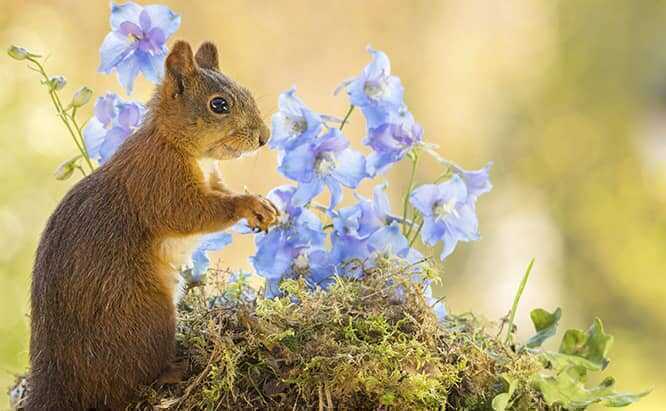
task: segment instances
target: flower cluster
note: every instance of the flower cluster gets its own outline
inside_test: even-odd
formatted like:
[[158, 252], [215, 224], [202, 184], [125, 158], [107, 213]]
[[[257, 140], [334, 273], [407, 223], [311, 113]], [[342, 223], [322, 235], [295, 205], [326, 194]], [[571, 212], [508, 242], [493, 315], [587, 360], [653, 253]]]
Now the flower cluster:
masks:
[[106, 36], [100, 50], [100, 62], [99, 71], [107, 74], [115, 70], [122, 85], [130, 95], [133, 88], [134, 80], [140, 71], [145, 78], [154, 83], [159, 82], [163, 76], [164, 70], [164, 60], [167, 54], [166, 41], [180, 27], [180, 17], [167, 7], [160, 5], [150, 5], [143, 7], [131, 1], [120, 5], [112, 3], [110, 21], [112, 31]]
[[145, 107], [137, 102], [126, 102], [113, 93], [109, 93], [97, 99], [94, 110], [94, 117], [90, 119], [83, 131], [84, 142], [90, 158], [94, 159], [101, 164], [105, 163], [115, 152], [120, 145], [140, 126], [145, 112]]
[[[423, 130], [405, 104], [403, 87], [399, 78], [391, 73], [390, 61], [385, 53], [368, 47], [372, 60], [358, 75], [342, 83], [339, 88], [347, 91], [350, 108], [343, 120], [311, 110], [297, 95], [294, 86], [279, 96], [279, 111], [272, 116], [272, 134], [269, 147], [278, 151], [278, 171], [293, 183], [273, 189], [267, 196], [281, 211], [281, 220], [268, 232], [255, 235], [256, 252], [250, 259], [257, 273], [266, 280], [265, 293], [268, 298], [281, 295], [280, 282], [288, 278], [303, 278], [312, 289], [326, 289], [339, 278], [360, 279], [372, 266], [399, 258], [411, 266], [408, 282], [423, 288], [437, 315], [443, 317], [446, 311], [442, 303], [433, 299], [430, 282], [418, 263], [427, 258], [413, 246], [420, 237], [422, 245], [432, 247], [442, 242], [441, 260], [451, 255], [459, 241], [473, 241], [479, 238], [476, 205], [479, 196], [491, 189], [489, 177], [490, 164], [478, 171], [468, 171], [444, 159], [423, 141]], [[101, 59], [100, 72], [117, 71], [121, 83], [129, 94], [135, 78], [140, 72], [149, 80], [157, 83], [163, 74], [163, 64], [167, 51], [165, 43], [180, 25], [180, 17], [164, 6], [140, 6], [130, 2], [112, 6], [111, 31], [106, 37], [100, 51]], [[84, 130], [85, 147], [92, 158], [103, 164], [141, 123], [145, 110], [141, 104], [124, 101], [111, 92], [97, 99], [93, 117]], [[402, 211], [398, 216], [392, 212], [386, 184], [375, 185], [371, 200], [355, 192], [355, 203], [340, 209], [344, 188], [356, 189], [364, 179], [374, 179], [405, 158], [412, 160], [412, 172]], [[191, 277], [198, 280], [210, 268], [208, 252], [221, 250], [233, 240], [229, 232], [206, 235], [192, 257]], [[362, 142], [371, 150], [367, 156], [352, 148], [342, 129], [355, 107], [361, 111], [366, 121], [366, 135]], [[431, 153], [446, 170], [437, 181], [414, 188], [414, 175], [420, 152]], [[329, 205], [321, 205], [315, 200], [326, 191], [329, 195]], [[396, 299], [402, 299], [403, 285], [396, 285]], [[240, 224], [235, 227], [235, 232], [250, 232]]]

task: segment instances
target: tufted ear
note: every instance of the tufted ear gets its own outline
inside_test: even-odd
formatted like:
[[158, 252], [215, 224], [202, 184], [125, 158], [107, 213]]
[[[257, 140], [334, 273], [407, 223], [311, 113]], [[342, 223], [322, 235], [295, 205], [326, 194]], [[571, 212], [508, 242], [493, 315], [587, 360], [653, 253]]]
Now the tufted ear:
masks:
[[173, 95], [180, 94], [184, 91], [184, 79], [193, 74], [196, 70], [192, 50], [188, 42], [182, 41], [177, 41], [173, 46], [171, 51], [166, 59], [165, 66], [167, 75], [165, 80], [167, 84], [173, 91]]
[[205, 42], [201, 44], [195, 56], [196, 62], [201, 68], [210, 69], [214, 70], [219, 71], [218, 51], [215, 45], [211, 42]]

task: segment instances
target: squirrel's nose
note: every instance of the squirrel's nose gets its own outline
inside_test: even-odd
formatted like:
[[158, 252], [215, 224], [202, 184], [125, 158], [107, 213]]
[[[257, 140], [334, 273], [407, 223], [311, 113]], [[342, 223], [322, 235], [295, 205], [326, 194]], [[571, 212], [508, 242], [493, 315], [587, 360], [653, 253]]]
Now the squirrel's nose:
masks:
[[264, 146], [267, 143], [270, 138], [270, 129], [264, 124], [262, 124], [259, 131], [259, 142], [260, 146]]

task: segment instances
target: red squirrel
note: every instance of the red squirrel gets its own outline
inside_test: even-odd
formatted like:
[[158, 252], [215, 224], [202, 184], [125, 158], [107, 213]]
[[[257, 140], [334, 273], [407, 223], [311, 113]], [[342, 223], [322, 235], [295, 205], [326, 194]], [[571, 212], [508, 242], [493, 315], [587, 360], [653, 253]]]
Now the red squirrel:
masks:
[[188, 42], [177, 41], [165, 61], [165, 77], [148, 104], [148, 112], [140, 128], [123, 144], [109, 161], [76, 184], [63, 199], [48, 221], [38, 248], [32, 276], [30, 359], [31, 367], [25, 410], [54, 410], [123, 409], [133, 397], [136, 389], [172, 372], [175, 358], [175, 307], [173, 302], [176, 282], [171, 244], [180, 241], [188, 242], [192, 236], [223, 230], [244, 218], [253, 228], [265, 230], [277, 220], [278, 210], [262, 196], [231, 193], [216, 177], [208, 180], [196, 162], [201, 159], [232, 159], [266, 144], [270, 133], [250, 92], [219, 71], [217, 47], [206, 41], [194, 55]]

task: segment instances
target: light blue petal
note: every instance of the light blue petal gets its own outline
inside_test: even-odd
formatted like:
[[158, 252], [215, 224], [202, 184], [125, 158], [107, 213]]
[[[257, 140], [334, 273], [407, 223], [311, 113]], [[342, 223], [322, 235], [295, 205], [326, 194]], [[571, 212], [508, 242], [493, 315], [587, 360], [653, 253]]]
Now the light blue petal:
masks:
[[452, 231], [454, 231], [458, 237], [467, 241], [474, 241], [480, 238], [479, 234], [478, 221], [475, 210], [472, 203], [463, 203], [456, 208], [457, 217], [456, 215], [452, 215], [447, 218], [447, 222]]
[[291, 179], [304, 183], [309, 182], [313, 179], [314, 175], [315, 154], [311, 145], [306, 144], [297, 147], [285, 154], [278, 169], [282, 174]]
[[374, 177], [378, 175], [381, 175], [387, 171], [396, 161], [392, 153], [383, 153], [373, 152], [368, 155], [366, 162], [366, 172], [369, 177]]
[[99, 149], [99, 160], [100, 164], [103, 164], [111, 158], [115, 153], [123, 142], [125, 141], [129, 134], [129, 131], [119, 127], [115, 127], [107, 132], [101, 145]]
[[134, 58], [134, 56], [130, 56], [118, 64], [116, 68], [118, 73], [118, 79], [121, 84], [125, 89], [127, 94], [130, 95], [133, 88], [133, 84], [135, 77], [139, 74], [140, 70], [139, 62]]
[[409, 250], [409, 242], [400, 231], [399, 223], [393, 222], [392, 224], [381, 229], [380, 229], [371, 236], [368, 241], [368, 246], [371, 252], [375, 252], [383, 254], [395, 255], [403, 257], [406, 256]]
[[467, 189], [465, 184], [461, 177], [455, 174], [452, 178], [445, 182], [438, 185], [438, 200], [448, 203], [452, 200], [457, 203], [466, 201], [467, 197]]
[[423, 227], [421, 233], [421, 239], [425, 245], [432, 246], [442, 239], [446, 231], [446, 225], [442, 222], [431, 217], [425, 216], [424, 221]]
[[193, 268], [192, 272], [192, 276], [195, 281], [201, 278], [207, 271], [209, 267], [210, 261], [207, 255], [205, 250], [197, 249], [192, 256]]
[[181, 22], [181, 17], [165, 6], [161, 5], [149, 5], [144, 8], [150, 17], [151, 23], [152, 23], [151, 27], [157, 27], [162, 29], [166, 38], [170, 37], [174, 33], [178, 30]]
[[130, 1], [123, 4], [117, 4], [111, 3], [111, 8], [110, 23], [112, 30], [116, 31], [120, 29], [120, 24], [126, 21], [128, 21], [138, 25], [139, 23], [139, 16], [143, 8], [137, 4]]
[[222, 231], [219, 232], [208, 234], [203, 237], [198, 249], [209, 251], [218, 251], [222, 249], [228, 245], [232, 242], [232, 235], [226, 232]]
[[381, 184], [374, 187], [373, 192], [373, 205], [378, 217], [384, 221], [391, 212], [390, 202], [387, 193], [387, 184]]
[[440, 256], [441, 261], [444, 261], [446, 257], [448, 257], [454, 250], [459, 240], [459, 238], [453, 233], [449, 230], [445, 230], [442, 237], [443, 243], [443, 247], [442, 252]]
[[132, 46], [132, 41], [129, 37], [121, 35], [115, 32], [109, 32], [106, 36], [100, 48], [100, 64], [97, 71], [104, 73], [110, 73], [113, 68], [114, 68], [134, 50]]
[[320, 179], [316, 178], [309, 182], [300, 184], [297, 189], [292, 198], [292, 202], [294, 206], [298, 207], [302, 207], [319, 194], [323, 189], [323, 183]]
[[356, 188], [362, 179], [367, 176], [366, 171], [365, 157], [360, 153], [351, 149], [345, 149], [337, 154], [336, 159], [336, 166], [333, 173], [336, 179], [346, 186], [352, 188]]
[[439, 189], [437, 185], [431, 184], [425, 184], [418, 187], [412, 191], [409, 201], [422, 215], [429, 217], [433, 215], [433, 208], [436, 202], [440, 200], [439, 195]]
[[331, 194], [330, 201], [329, 210], [333, 210], [337, 205], [340, 201], [342, 197], [342, 189], [340, 184], [335, 180], [329, 177], [326, 182], [327, 185]]
[[158, 84], [162, 80], [164, 73], [164, 62], [166, 55], [161, 53], [155, 54], [141, 53], [137, 53], [137, 58], [139, 61], [140, 68], [145, 78], [155, 84]]
[[90, 157], [96, 160], [99, 160], [100, 148], [108, 131], [100, 121], [94, 117], [88, 121], [83, 131], [84, 142], [88, 153]]
[[279, 280], [291, 267], [293, 259], [293, 250], [287, 245], [283, 230], [274, 229], [264, 236], [261, 240], [257, 242], [257, 250], [255, 255], [251, 259], [253, 265], [259, 275], [269, 280]]
[[474, 201], [481, 195], [492, 190], [492, 184], [490, 181], [489, 173], [493, 163], [489, 162], [486, 166], [479, 170], [473, 171], [468, 171], [454, 165], [454, 171], [460, 175], [461, 175], [467, 187], [468, 194]]

